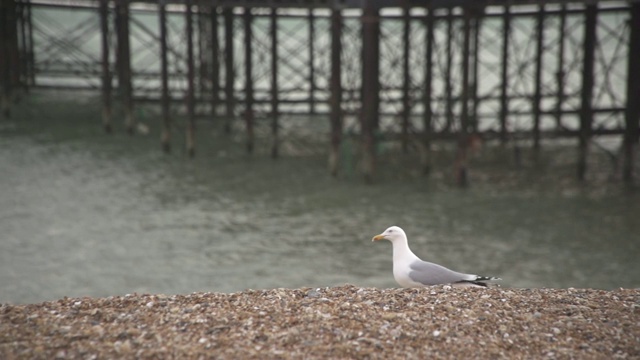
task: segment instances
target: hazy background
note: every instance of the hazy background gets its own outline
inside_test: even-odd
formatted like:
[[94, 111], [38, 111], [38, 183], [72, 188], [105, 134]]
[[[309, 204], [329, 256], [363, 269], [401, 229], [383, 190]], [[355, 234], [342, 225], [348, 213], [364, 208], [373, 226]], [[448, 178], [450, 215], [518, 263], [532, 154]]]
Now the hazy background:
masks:
[[[256, 155], [245, 155], [242, 132], [225, 138], [219, 125], [203, 120], [198, 122], [197, 158], [189, 160], [183, 150], [182, 118], [176, 118], [172, 154], [167, 156], [160, 151], [157, 112], [143, 107], [137, 113], [138, 120], [151, 127], [148, 135], [126, 136], [119, 115], [114, 116], [116, 134], [106, 136], [101, 129], [99, 96], [36, 91], [14, 108], [12, 119], [0, 118], [0, 302], [25, 303], [56, 299], [65, 296], [104, 296], [131, 293], [186, 293], [196, 291], [234, 292], [249, 288], [334, 286], [348, 283], [360, 286], [395, 287], [391, 269], [391, 244], [371, 242], [371, 237], [393, 224], [405, 228], [415, 254], [460, 271], [499, 276], [506, 287], [590, 287], [607, 289], [639, 286], [640, 200], [637, 191], [626, 189], [621, 182], [607, 180], [612, 167], [600, 152], [592, 154], [587, 184], [575, 182], [575, 147], [544, 144], [540, 162], [534, 166], [525, 152], [523, 167], [514, 166], [510, 149], [487, 146], [471, 163], [471, 187], [465, 190], [453, 186], [451, 166], [453, 151], [437, 145], [435, 172], [429, 180], [421, 176], [416, 155], [401, 155], [393, 145], [381, 143], [375, 185], [365, 185], [357, 171], [356, 145], [347, 141], [343, 148], [343, 165], [339, 179], [330, 178], [326, 169], [326, 138], [296, 143], [291, 136], [283, 146], [285, 155], [275, 161], [268, 157], [269, 140], [259, 137]], [[318, 119], [300, 119], [300, 124]]]

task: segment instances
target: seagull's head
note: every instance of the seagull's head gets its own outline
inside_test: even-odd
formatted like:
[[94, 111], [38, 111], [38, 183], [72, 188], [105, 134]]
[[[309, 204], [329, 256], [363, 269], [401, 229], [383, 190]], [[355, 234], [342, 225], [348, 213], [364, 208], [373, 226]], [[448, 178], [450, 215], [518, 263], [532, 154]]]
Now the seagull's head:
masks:
[[391, 226], [382, 233], [373, 237], [371, 241], [388, 240], [393, 243], [397, 240], [402, 240], [406, 241], [406, 235], [404, 231], [400, 227], [396, 226]]

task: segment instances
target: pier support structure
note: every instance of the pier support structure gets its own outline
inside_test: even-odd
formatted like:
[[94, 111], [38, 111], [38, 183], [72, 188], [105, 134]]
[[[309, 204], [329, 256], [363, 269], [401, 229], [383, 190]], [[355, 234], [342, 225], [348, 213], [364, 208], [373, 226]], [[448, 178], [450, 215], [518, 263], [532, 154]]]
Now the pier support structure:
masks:
[[252, 43], [253, 33], [252, 26], [253, 18], [251, 8], [244, 8], [244, 39], [245, 81], [245, 105], [244, 116], [247, 135], [246, 145], [246, 149], [249, 154], [253, 153], [254, 147], [254, 91], [253, 74]]
[[20, 54], [18, 31], [19, 24], [17, 16], [17, 5], [15, 1], [1, 1], [0, 6], [0, 106], [5, 117], [10, 117], [11, 113], [11, 106], [18, 98], [18, 91], [20, 87]]
[[337, 176], [340, 156], [340, 149], [342, 140], [343, 126], [342, 115], [343, 117], [342, 104], [342, 69], [341, 65], [342, 43], [342, 31], [343, 23], [342, 14], [340, 9], [333, 9], [331, 13], [331, 25], [330, 29], [331, 39], [330, 62], [331, 69], [330, 82], [330, 114], [329, 112], [330, 127], [329, 171], [332, 176]]
[[234, 56], [234, 42], [233, 38], [234, 32], [234, 28], [233, 24], [234, 20], [233, 8], [224, 8], [223, 12], [225, 48], [224, 53], [225, 81], [225, 107], [226, 111], [225, 122], [225, 131], [227, 134], [231, 132], [233, 119], [235, 116], [235, 90], [234, 85], [235, 81]]
[[271, 8], [270, 21], [271, 57], [271, 74], [270, 78], [271, 92], [271, 133], [272, 137], [271, 154], [272, 159], [278, 158], [279, 154], [279, 138], [278, 134], [279, 126], [279, 102], [278, 79], [278, 29], [278, 25], [277, 10]]
[[433, 71], [434, 26], [435, 20], [434, 8], [428, 6], [425, 21], [425, 27], [426, 31], [425, 36], [425, 58], [423, 101], [423, 120], [424, 134], [422, 139], [421, 160], [422, 174], [429, 175], [431, 171], [432, 156], [431, 155], [431, 148], [433, 125], [432, 93]]
[[577, 174], [579, 180], [585, 180], [587, 169], [587, 158], [589, 143], [592, 133], [593, 112], [592, 107], [592, 102], [594, 79], [594, 64], [596, 39], [597, 13], [597, 5], [593, 4], [589, 4], [586, 8], [585, 15], [584, 40], [584, 54], [582, 62], [582, 75], [581, 98], [579, 140]]
[[410, 8], [406, 6], [403, 10], [403, 22], [402, 41], [403, 45], [402, 68], [402, 75], [403, 79], [402, 84], [402, 109], [401, 140], [403, 153], [408, 153], [409, 149], [409, 133], [411, 110], [410, 87], [411, 83], [409, 62], [410, 56], [410, 35], [411, 27]]
[[634, 178], [634, 163], [636, 159], [637, 150], [640, 133], [640, 60], [640, 24], [640, 2], [636, 2], [631, 5], [631, 12], [629, 22], [630, 28], [627, 72], [626, 100], [625, 119], [625, 129], [623, 145], [623, 153], [624, 157], [623, 170], [623, 179], [629, 184], [633, 182]]
[[219, 34], [218, 7], [212, 6], [210, 9], [210, 32], [211, 36], [210, 40], [211, 58], [211, 76], [210, 74], [211, 82], [211, 112], [212, 118], [216, 121], [218, 117], [218, 113], [217, 110], [220, 103], [220, 64], [219, 57], [220, 53]]
[[[329, 173], [337, 175], [341, 143], [345, 130], [361, 142], [359, 167], [368, 183], [375, 177], [377, 141], [397, 141], [402, 153], [412, 153], [414, 143], [420, 151], [420, 170], [427, 174], [432, 166], [430, 148], [434, 142], [456, 142], [458, 152], [455, 177], [461, 185], [467, 183], [470, 139], [480, 133], [484, 140], [532, 142], [534, 155], [540, 152], [541, 141], [549, 136], [577, 139], [577, 178], [586, 179], [590, 141], [601, 136], [619, 136], [624, 139], [622, 178], [632, 181], [638, 137], [639, 39], [638, 0], [600, 5], [600, 1], [549, 2], [511, 1], [490, 2], [491, 11], [484, 12], [485, 3], [407, 0], [394, 5], [385, 0], [305, 1], [216, 0], [211, 2], [163, 0], [158, 7], [136, 0], [105, 0], [68, 4], [7, 0], [0, 2], [0, 94], [5, 114], [19, 91], [29, 84], [58, 89], [93, 89], [102, 91], [103, 126], [107, 132], [113, 127], [113, 112], [122, 110], [127, 132], [134, 132], [133, 102], [161, 101], [161, 147], [169, 152], [171, 135], [169, 110], [171, 102], [185, 99], [187, 152], [195, 153], [195, 117], [211, 108], [211, 119], [224, 114], [223, 130], [230, 133], [235, 118], [244, 119], [247, 152], [253, 152], [255, 136], [271, 137], [270, 153], [274, 158], [282, 155], [280, 130], [300, 116], [326, 115], [329, 125]], [[48, 23], [41, 9], [67, 9], [80, 13], [70, 24]], [[138, 14], [160, 12], [160, 30], [147, 26]], [[171, 20], [179, 16], [185, 18], [184, 34]], [[384, 6], [401, 7], [402, 13], [385, 13]], [[160, 63], [141, 66], [145, 58]], [[97, 33], [103, 46], [94, 46]], [[110, 47], [110, 31], [117, 41]], [[193, 27], [193, 15], [198, 16], [198, 26]], [[548, 118], [555, 119], [555, 126], [549, 126]], [[37, 7], [33, 23], [31, 7]], [[159, 61], [152, 57], [160, 49]], [[239, 100], [243, 112], [235, 110]], [[630, 16], [628, 24], [619, 20]], [[626, 73], [626, 83], [618, 79]]]
[[379, 105], [379, 42], [380, 24], [379, 9], [372, 2], [366, 1], [364, 7], [361, 18], [362, 26], [362, 103], [360, 125], [361, 125], [362, 157], [362, 171], [364, 176], [365, 182], [370, 183], [373, 181], [375, 169], [376, 147], [376, 141], [375, 134], [378, 129]]
[[508, 142], [508, 127], [507, 127], [509, 111], [509, 100], [508, 93], [509, 79], [508, 75], [509, 69], [509, 50], [511, 26], [511, 19], [510, 8], [508, 5], [504, 7], [503, 12], [502, 49], [501, 68], [500, 77], [501, 75], [500, 88], [500, 141], [503, 146]]
[[533, 150], [534, 158], [537, 160], [539, 156], [541, 135], [540, 130], [542, 90], [542, 76], [544, 44], [544, 33], [545, 29], [544, 25], [545, 17], [545, 10], [544, 5], [540, 5], [536, 21], [536, 32], [537, 36], [536, 43], [536, 55], [534, 81], [534, 93], [532, 106], [533, 116]]
[[462, 81], [461, 100], [462, 106], [460, 122], [460, 127], [458, 135], [458, 146], [455, 167], [457, 185], [465, 188], [468, 184], [468, 174], [469, 120], [470, 116], [469, 111], [469, 103], [470, 97], [469, 93], [470, 87], [469, 78], [470, 68], [471, 25], [472, 17], [475, 16], [475, 11], [470, 9], [465, 9], [463, 19], [463, 38], [462, 61]]
[[161, 116], [162, 120], [161, 141], [161, 147], [165, 154], [171, 153], [171, 129], [170, 106], [171, 99], [169, 92], [168, 76], [169, 76], [168, 66], [167, 35], [168, 37], [167, 26], [167, 19], [166, 0], [161, 0], [159, 3], [159, 21], [160, 43], [161, 91]]
[[186, 35], [187, 49], [187, 88], [186, 99], [187, 115], [186, 138], [186, 148], [188, 156], [192, 158], [195, 156], [195, 61], [194, 54], [193, 25], [193, 5], [192, 0], [185, 0], [186, 11], [185, 12]]
[[99, 9], [101, 32], [102, 57], [101, 61], [102, 73], [102, 100], [103, 104], [102, 115], [102, 121], [103, 127], [106, 133], [112, 133], [112, 127], [111, 121], [112, 113], [111, 102], [112, 92], [112, 85], [110, 59], [109, 25], [109, 0], [100, 0]]
[[124, 113], [124, 122], [126, 130], [129, 134], [134, 135], [133, 96], [131, 58], [130, 44], [129, 17], [129, 0], [115, 0], [116, 8], [115, 25], [115, 29], [117, 37], [117, 62], [116, 62], [118, 78], [118, 90]]

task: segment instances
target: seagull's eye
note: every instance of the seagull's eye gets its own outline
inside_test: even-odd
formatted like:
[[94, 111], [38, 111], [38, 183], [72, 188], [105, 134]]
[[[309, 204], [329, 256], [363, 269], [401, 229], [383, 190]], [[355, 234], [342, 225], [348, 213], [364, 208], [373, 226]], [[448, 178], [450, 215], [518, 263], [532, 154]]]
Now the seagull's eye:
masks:
[[395, 230], [391, 229], [390, 228], [389, 233], [391, 233]]

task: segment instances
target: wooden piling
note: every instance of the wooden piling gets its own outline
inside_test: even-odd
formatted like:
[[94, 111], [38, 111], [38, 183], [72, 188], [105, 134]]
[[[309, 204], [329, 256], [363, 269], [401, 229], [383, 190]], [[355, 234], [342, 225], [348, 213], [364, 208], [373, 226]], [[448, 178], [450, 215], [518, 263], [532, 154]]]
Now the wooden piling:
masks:
[[410, 108], [410, 76], [409, 72], [410, 42], [410, 28], [411, 24], [410, 15], [410, 8], [406, 5], [403, 10], [403, 25], [402, 42], [403, 50], [402, 69], [403, 73], [402, 92], [402, 125], [401, 129], [402, 133], [401, 139], [402, 143], [402, 150], [404, 154], [408, 153], [409, 143]]
[[365, 182], [372, 183], [375, 171], [375, 131], [377, 128], [379, 112], [379, 30], [380, 23], [379, 10], [370, 2], [365, 2], [361, 19], [362, 25], [362, 69], [363, 73], [362, 82], [361, 124], [363, 157], [362, 164], [362, 169]]
[[272, 7], [270, 17], [271, 57], [271, 128], [272, 138], [271, 157], [275, 159], [279, 154], [279, 139], [278, 135], [279, 121], [279, 108], [278, 85], [278, 32], [277, 9]]
[[254, 115], [253, 111], [254, 95], [252, 61], [252, 40], [253, 36], [252, 27], [252, 22], [253, 18], [251, 8], [248, 7], [244, 9], [244, 42], [245, 78], [245, 111], [244, 115], [247, 134], [247, 140], [246, 149], [249, 154], [253, 153], [254, 145]]
[[167, 17], [166, 10], [167, 0], [161, 0], [159, 3], [159, 18], [160, 40], [161, 83], [161, 115], [162, 119], [161, 142], [161, 147], [164, 153], [167, 154], [171, 152], [171, 130], [170, 107], [171, 100], [169, 95], [168, 76], [168, 57], [167, 34]]
[[508, 132], [507, 121], [509, 110], [508, 83], [508, 74], [509, 66], [508, 68], [509, 52], [509, 41], [511, 29], [511, 15], [509, 6], [505, 6], [503, 16], [503, 26], [501, 70], [500, 99], [500, 140], [502, 145], [506, 144], [508, 140]]
[[433, 66], [434, 25], [435, 20], [434, 9], [428, 6], [428, 12], [425, 19], [426, 23], [425, 68], [424, 88], [423, 97], [423, 105], [424, 109], [423, 116], [423, 121], [424, 131], [422, 145], [422, 153], [421, 160], [423, 173], [426, 175], [430, 174], [431, 168], [431, 147], [432, 125], [433, 115], [431, 98], [432, 94]]
[[342, 43], [341, 39], [342, 31], [342, 15], [340, 9], [332, 9], [331, 16], [331, 54], [330, 97], [330, 115], [331, 135], [329, 157], [329, 170], [332, 176], [337, 177], [340, 154], [340, 149], [342, 138], [342, 110], [341, 106], [342, 102], [341, 65], [341, 61]]
[[193, 21], [192, 0], [185, 0], [185, 6], [186, 8], [185, 15], [187, 47], [187, 92], [186, 96], [187, 116], [186, 139], [186, 148], [189, 157], [193, 158], [195, 154], [195, 74], [193, 34]]
[[543, 58], [544, 44], [544, 31], [545, 10], [544, 5], [540, 5], [537, 17], [537, 27], [536, 32], [537, 36], [534, 83], [534, 94], [532, 106], [533, 114], [533, 149], [534, 159], [537, 160], [539, 155], [540, 147], [540, 131], [541, 103]]
[[627, 65], [628, 70], [627, 75], [626, 102], [625, 121], [625, 129], [623, 147], [624, 158], [623, 167], [623, 178], [626, 183], [631, 184], [634, 179], [634, 171], [635, 155], [638, 144], [640, 123], [640, 62], [637, 60], [640, 59], [640, 3], [635, 2], [630, 4], [631, 9], [629, 44], [628, 60]]
[[587, 166], [588, 146], [591, 136], [593, 116], [592, 103], [592, 99], [594, 80], [594, 68], [596, 37], [597, 15], [597, 5], [590, 4], [586, 6], [585, 15], [584, 37], [583, 50], [582, 75], [581, 98], [579, 140], [577, 174], [578, 179], [582, 181], [586, 176]]
[[231, 132], [232, 124], [235, 114], [235, 101], [234, 86], [235, 82], [234, 59], [233, 26], [234, 17], [233, 8], [224, 8], [223, 12], [224, 24], [225, 52], [224, 51], [225, 61], [225, 106], [226, 114], [224, 130], [228, 134]]
[[112, 113], [111, 104], [111, 94], [112, 90], [110, 64], [109, 30], [109, 0], [100, 0], [99, 9], [101, 32], [101, 41], [102, 57], [101, 61], [102, 75], [102, 123], [105, 133], [112, 133], [111, 115]]

